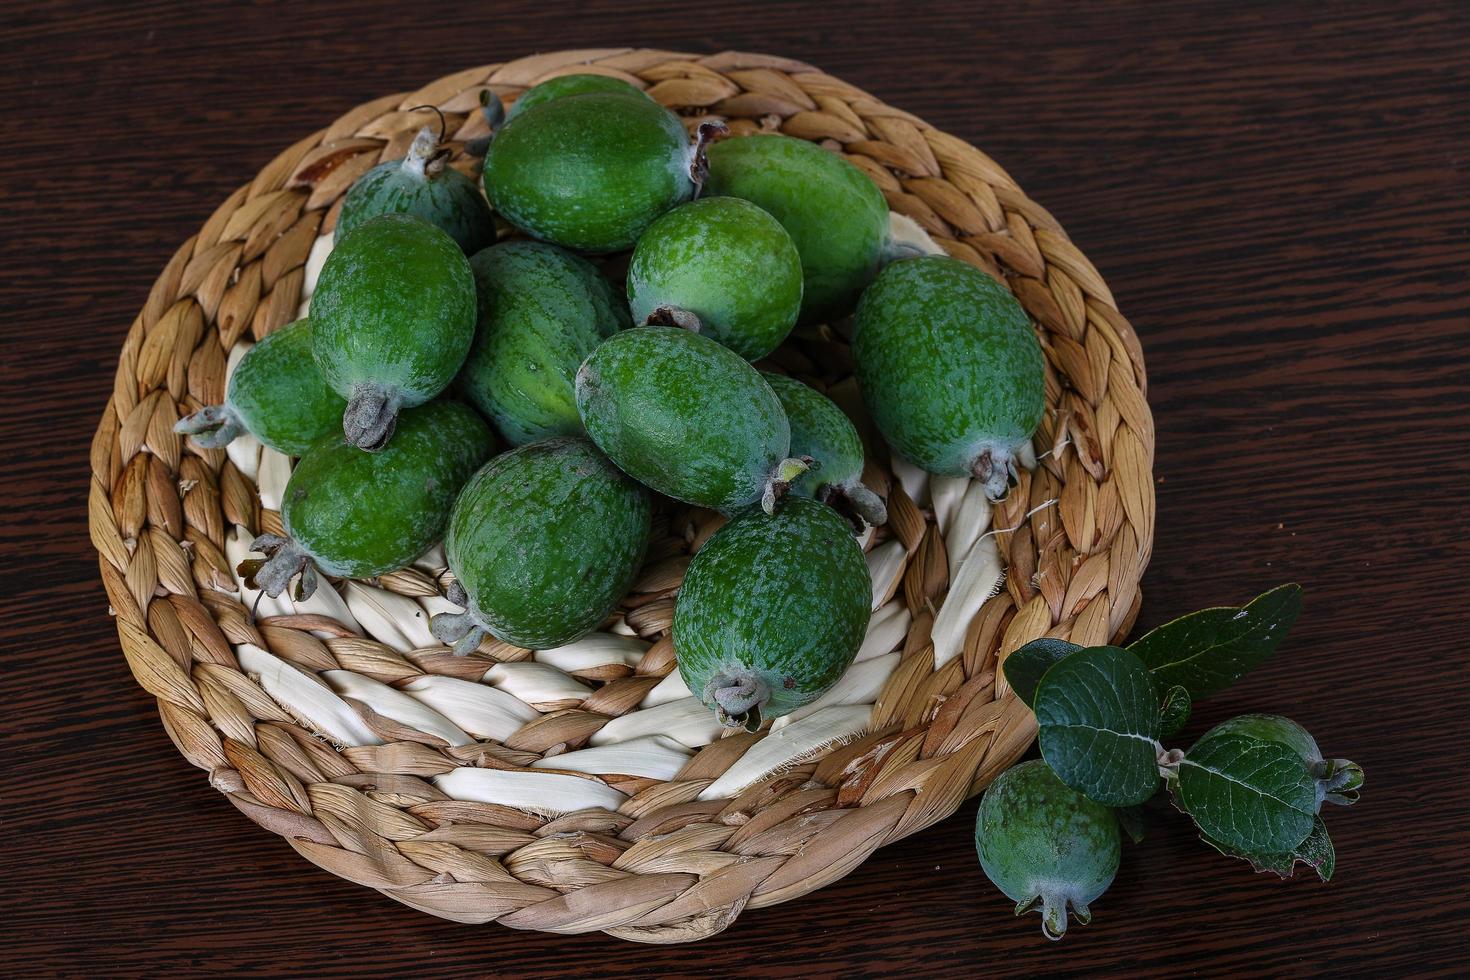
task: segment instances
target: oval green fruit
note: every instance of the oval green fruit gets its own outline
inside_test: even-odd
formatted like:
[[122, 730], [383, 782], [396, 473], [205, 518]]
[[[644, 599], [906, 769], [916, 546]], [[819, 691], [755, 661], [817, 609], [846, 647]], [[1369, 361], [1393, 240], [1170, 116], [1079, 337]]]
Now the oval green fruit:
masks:
[[610, 76], [590, 73], [578, 73], [558, 76], [533, 86], [521, 94], [512, 105], [504, 117], [507, 121], [540, 104], [568, 96], [596, 92], [609, 92], [646, 97], [642, 90], [627, 82]]
[[863, 555], [845, 521], [828, 507], [806, 498], [790, 497], [771, 516], [753, 508], [732, 519], [707, 541], [691, 561], [676, 601], [672, 634], [677, 662], [685, 684], [727, 725], [757, 730], [763, 721], [785, 715], [823, 695], [851, 665], [869, 622], [872, 581]]
[[726, 140], [709, 147], [707, 194], [744, 198], [773, 215], [789, 233], [800, 256], [805, 281], [800, 320], [804, 325], [839, 318], [851, 312], [861, 291], [876, 276], [888, 237], [888, 209], [882, 193], [865, 173], [838, 155], [808, 141], [779, 135], [753, 135]]
[[192, 435], [196, 443], [205, 448], [222, 448], [245, 430], [274, 450], [299, 457], [315, 443], [339, 432], [346, 401], [325, 384], [311, 354], [309, 319], [302, 319], [276, 330], [255, 344], [240, 360], [231, 375], [224, 404], [206, 407], [176, 423], [175, 432]]
[[619, 332], [593, 351], [576, 374], [576, 396], [579, 413], [589, 436], [622, 470], [661, 494], [695, 505], [731, 512], [759, 500], [769, 510], [807, 463], [788, 458], [789, 426], [778, 398], [754, 368], [732, 351], [705, 337], [678, 328], [649, 326]]
[[713, 197], [682, 205], [658, 218], [638, 240], [628, 271], [628, 297], [635, 323], [655, 322], [692, 327], [752, 362], [770, 353], [789, 335], [800, 309], [803, 285], [800, 257], [786, 230], [770, 215], [747, 201], [730, 197]]
[[856, 314], [852, 349], [863, 398], [876, 427], [896, 452], [928, 472], [948, 476], [970, 476], [985, 482], [990, 499], [1001, 499], [1014, 479], [1016, 455], [1032, 437], [1044, 413], [1044, 366], [1040, 345], [1020, 302], [1002, 285], [975, 267], [950, 257], [928, 256], [891, 262], [864, 293]]
[[625, 303], [605, 277], [588, 260], [548, 243], [512, 240], [477, 253], [470, 261], [477, 287], [479, 318], [475, 341], [461, 371], [460, 386], [465, 396], [487, 416], [511, 445], [523, 445], [551, 435], [575, 435], [583, 431], [575, 402], [574, 374], [590, 352], [607, 337], [631, 324]]
[[1298, 723], [1282, 716], [1259, 714], [1247, 714], [1232, 718], [1215, 726], [1199, 739], [1197, 745], [1218, 737], [1242, 736], [1285, 746], [1302, 759], [1317, 784], [1317, 809], [1325, 802], [1350, 806], [1357, 801], [1364, 777], [1362, 768], [1348, 759], [1324, 759], [1313, 736]]
[[1065, 935], [1069, 910], [1085, 925], [1091, 920], [1090, 905], [1112, 884], [1121, 860], [1121, 836], [1118, 821], [1112, 810], [1067, 787], [1042, 760], [1031, 760], [1005, 771], [987, 788], [977, 813], [974, 842], [985, 875], [1016, 905], [1017, 916], [1039, 906], [1045, 935], [1054, 941]]
[[325, 262], [311, 306], [313, 358], [328, 384], [349, 401], [342, 422], [348, 444], [374, 452], [390, 438], [399, 409], [422, 404], [443, 391], [457, 374], [473, 339], [476, 315], [475, 286], [469, 263], [457, 244], [443, 230], [412, 214], [385, 214], [367, 220], [338, 243]]
[[297, 596], [307, 598], [316, 588], [316, 570], [335, 577], [367, 578], [395, 570], [414, 560], [441, 536], [460, 488], [494, 450], [494, 435], [473, 410], [459, 402], [439, 401], [402, 412], [396, 437], [382, 451], [370, 453], [346, 444], [336, 435], [316, 445], [301, 457], [286, 486], [280, 515], [287, 537], [260, 535], [251, 548], [268, 556], [240, 563], [239, 571], [249, 585], [277, 597], [298, 573], [302, 574]]
[[791, 435], [789, 452], [794, 457], [811, 457], [815, 462], [811, 468], [791, 483], [789, 492], [801, 496], [812, 497], [835, 507], [845, 516], [859, 518], [853, 523], [861, 531], [861, 522], [876, 526], [887, 523], [886, 507], [882, 499], [861, 482], [864, 454], [861, 438], [850, 420], [830, 399], [800, 381], [785, 375], [761, 372], [781, 402], [789, 423]]
[[570, 643], [599, 626], [626, 593], [643, 562], [650, 530], [650, 499], [647, 491], [621, 472], [585, 439], [558, 437], [523, 446], [494, 458], [469, 481], [455, 504], [445, 541], [447, 560], [462, 590], [466, 613], [435, 616], [434, 633], [464, 654], [476, 648], [487, 631], [505, 642], [531, 649], [548, 649]]

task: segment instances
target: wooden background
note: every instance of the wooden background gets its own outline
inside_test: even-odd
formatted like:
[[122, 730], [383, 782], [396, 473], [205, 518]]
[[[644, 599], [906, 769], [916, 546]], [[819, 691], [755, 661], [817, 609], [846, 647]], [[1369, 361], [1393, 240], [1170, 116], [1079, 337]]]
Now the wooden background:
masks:
[[[1467, 506], [1470, 494], [1470, 13], [1463, 4], [1041, 3], [609, 4], [599, 13], [572, 2], [386, 5], [381, 17], [348, 0], [304, 3], [18, 3], [0, 12], [0, 187], [0, 369], [3, 698], [0, 702], [0, 970], [11, 975], [414, 975], [519, 974], [998, 975], [1009, 973], [1388, 975], [1466, 972], [1470, 830], [1466, 783]], [[1200, 707], [1185, 736], [1242, 710], [1278, 710], [1308, 725], [1328, 753], [1356, 758], [1369, 774], [1363, 804], [1327, 814], [1339, 852], [1338, 880], [1275, 882], [1208, 851], [1178, 819], [1159, 818], [1085, 928], [1052, 946], [982, 878], [971, 844], [973, 801], [948, 821], [876, 854], [845, 880], [794, 903], [747, 913], [726, 933], [691, 948], [644, 947], [593, 936], [555, 937], [437, 921], [319, 871], [235, 813], [175, 751], [120, 655], [85, 528], [86, 452], [127, 327], [164, 262], [222, 199], [285, 146], [360, 102], [468, 66], [561, 47], [622, 44], [769, 51], [811, 61], [985, 149], [1061, 220], [1106, 278], [1145, 344], [1157, 430], [1158, 534], [1141, 623], [1149, 626], [1203, 605], [1242, 601], [1285, 579], [1305, 584], [1308, 610], [1278, 658], [1240, 686]]]

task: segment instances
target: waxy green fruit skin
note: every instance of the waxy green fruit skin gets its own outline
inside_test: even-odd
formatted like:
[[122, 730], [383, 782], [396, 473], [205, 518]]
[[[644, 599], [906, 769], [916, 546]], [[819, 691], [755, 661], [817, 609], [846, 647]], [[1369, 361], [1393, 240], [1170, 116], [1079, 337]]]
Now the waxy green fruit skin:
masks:
[[484, 183], [491, 204], [504, 218], [533, 236], [580, 251], [602, 253], [628, 248], [659, 215], [692, 197], [695, 186], [689, 170], [694, 150], [679, 118], [646, 97], [612, 92], [594, 92], [553, 99], [518, 115], [496, 133], [485, 156]]
[[558, 76], [531, 87], [517, 98], [506, 114], [507, 121], [540, 104], [568, 96], [596, 92], [609, 92], [646, 97], [642, 91], [628, 82], [610, 76], [586, 73]]
[[476, 283], [479, 313], [477, 335], [460, 374], [460, 387], [466, 397], [489, 418], [509, 444], [519, 446], [553, 435], [579, 435], [583, 430], [576, 403], [574, 380], [581, 363], [603, 340], [631, 324], [626, 304], [603, 275], [588, 261], [557, 246], [540, 242], [510, 241], [485, 249], [469, 259]]
[[799, 322], [807, 324], [840, 318], [851, 312], [861, 292], [877, 273], [888, 238], [888, 208], [881, 192], [867, 175], [845, 159], [808, 141], [779, 135], [760, 135], [731, 138], [710, 147], [706, 194], [742, 198], [772, 214], [789, 233], [801, 258], [805, 285]]
[[948, 257], [928, 256], [891, 262], [864, 293], [856, 314], [852, 349], [860, 388], [876, 427], [899, 454], [929, 472], [947, 476], [973, 476], [985, 480], [992, 500], [1004, 496], [1016, 454], [1034, 434], [1044, 412], [1044, 366], [1040, 345], [1021, 306], [1006, 288], [975, 267]]
[[851, 421], [830, 399], [792, 377], [762, 371], [762, 376], [777, 395], [787, 416], [791, 434], [789, 453], [793, 456], [811, 456], [817, 464], [790, 484], [790, 493], [816, 498], [823, 487], [849, 487], [859, 482], [864, 463], [864, 452], [861, 440]]
[[1111, 808], [1095, 803], [1065, 785], [1042, 760], [1031, 760], [1004, 772], [987, 788], [977, 813], [975, 835], [977, 854], [987, 876], [1009, 898], [1018, 903], [1017, 915], [1042, 902], [1043, 930], [1049, 938], [1058, 939], [1065, 931], [1069, 904], [1082, 923], [1090, 921], [1090, 903], [1103, 894], [1114, 879], [1121, 859], [1121, 836], [1118, 821]]
[[626, 593], [641, 566], [650, 533], [650, 499], [647, 491], [621, 472], [583, 438], [551, 438], [499, 455], [473, 476], [456, 502], [445, 540], [447, 562], [468, 593], [475, 620], [500, 639], [524, 648], [545, 649], [569, 643], [598, 627]]
[[729, 512], [759, 500], [789, 449], [789, 425], [774, 391], [746, 361], [714, 341], [682, 329], [649, 325], [619, 332], [593, 351], [576, 375], [577, 406], [588, 435], [621, 469], [657, 492], [685, 502]]
[[707, 688], [717, 675], [748, 672], [762, 679], [769, 698], [760, 708], [760, 718], [774, 719], [813, 701], [832, 686], [850, 666], [866, 632], [871, 606], [871, 579], [865, 559], [846, 522], [830, 508], [803, 497], [787, 497], [771, 517], [754, 507], [731, 520], [709, 539], [691, 561], [676, 602], [672, 634], [679, 671], [690, 691], [715, 710]]
[[373, 167], [353, 184], [343, 202], [334, 232], [335, 240], [339, 241], [372, 217], [393, 213], [409, 213], [427, 221], [448, 233], [468, 256], [494, 243], [496, 234], [492, 212], [475, 182], [454, 168], [431, 162], [427, 173], [424, 160], [411, 156], [405, 159], [388, 161]]
[[1319, 812], [1324, 801], [1340, 805], [1350, 805], [1356, 802], [1364, 780], [1362, 767], [1346, 759], [1325, 759], [1312, 735], [1297, 722], [1281, 716], [1258, 714], [1248, 714], [1232, 718], [1212, 728], [1197, 741], [1196, 747], [1218, 737], [1241, 736], [1281, 745], [1291, 750], [1301, 759], [1316, 782], [1316, 805]]
[[304, 454], [292, 473], [284, 494], [281, 515], [287, 534], [310, 555], [320, 570], [334, 576], [360, 578], [375, 576], [405, 566], [441, 537], [458, 491], [494, 449], [494, 436], [471, 408], [457, 402], [437, 401], [402, 413], [394, 439], [380, 452], [369, 453], [343, 443], [337, 436]]
[[643, 324], [657, 309], [671, 307], [687, 311], [699, 319], [700, 332], [752, 362], [772, 352], [789, 334], [800, 310], [803, 286], [800, 256], [786, 231], [772, 216], [747, 201], [731, 197], [710, 197], [682, 205], [658, 218], [638, 240], [628, 271], [628, 295], [634, 321]]

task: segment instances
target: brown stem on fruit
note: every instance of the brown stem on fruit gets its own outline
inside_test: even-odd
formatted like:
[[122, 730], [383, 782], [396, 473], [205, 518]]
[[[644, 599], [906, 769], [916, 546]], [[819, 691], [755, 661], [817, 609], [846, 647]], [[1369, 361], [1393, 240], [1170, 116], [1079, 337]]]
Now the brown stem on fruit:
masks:
[[758, 731], [762, 724], [762, 710], [769, 700], [770, 692], [768, 685], [758, 676], [745, 670], [730, 672], [718, 672], [712, 676], [703, 693], [704, 702], [713, 707], [720, 723], [726, 727], [739, 727], [751, 732]]
[[198, 446], [209, 449], [222, 448], [246, 430], [243, 423], [228, 404], [207, 406], [175, 423], [174, 433], [192, 436]]
[[370, 382], [359, 382], [354, 388], [343, 416], [344, 435], [347, 443], [369, 452], [377, 452], [385, 446], [396, 428], [396, 420], [401, 404], [401, 398], [396, 389]]
[[657, 325], [673, 327], [686, 330], [692, 333], [699, 334], [702, 330], [702, 324], [698, 317], [693, 313], [678, 307], [668, 306], [661, 306], [652, 311], [645, 320], [645, 325]]
[[293, 596], [300, 602], [308, 598], [316, 591], [318, 580], [310, 555], [292, 539], [272, 534], [261, 534], [251, 542], [250, 551], [265, 554], [266, 559], [244, 559], [236, 568], [247, 588], [256, 589], [274, 598], [286, 591], [292, 578], [301, 575]]
[[810, 455], [782, 460], [768, 480], [762, 494], [761, 501], [762, 508], [767, 515], [774, 515], [777, 502], [789, 492], [790, 484], [809, 470], [820, 466]]
[[437, 106], [425, 104], [412, 107], [405, 111], [412, 112], [424, 110], [429, 110], [434, 112], [438, 118], [439, 129], [435, 144], [443, 144], [447, 133], [447, 123], [445, 115]]
[[709, 170], [707, 156], [707, 148], [714, 143], [729, 137], [730, 131], [727, 125], [720, 121], [708, 121], [698, 126], [696, 143], [693, 149], [689, 171], [691, 179], [695, 186], [694, 199], [698, 198], [708, 177]]

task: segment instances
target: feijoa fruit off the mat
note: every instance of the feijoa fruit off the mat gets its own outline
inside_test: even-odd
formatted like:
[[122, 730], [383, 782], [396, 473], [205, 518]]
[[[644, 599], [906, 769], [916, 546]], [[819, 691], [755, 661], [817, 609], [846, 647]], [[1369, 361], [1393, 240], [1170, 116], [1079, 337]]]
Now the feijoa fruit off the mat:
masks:
[[1291, 750], [1303, 761], [1316, 784], [1316, 804], [1319, 811], [1323, 801], [1345, 806], [1356, 802], [1363, 782], [1363, 770], [1357, 764], [1345, 759], [1324, 759], [1313, 736], [1299, 724], [1285, 717], [1261, 714], [1248, 714], [1232, 718], [1212, 728], [1199, 739], [1198, 746], [1214, 739], [1238, 736], [1278, 744]]
[[249, 432], [267, 446], [289, 455], [299, 456], [322, 438], [339, 433], [346, 401], [326, 385], [311, 355], [309, 320], [303, 319], [280, 328], [262, 339], [241, 358], [231, 375], [224, 404], [208, 406], [176, 423], [175, 432], [192, 435], [196, 443], [208, 449], [226, 445], [243, 432]]
[[635, 86], [620, 79], [605, 75], [585, 73], [558, 76], [533, 86], [520, 95], [511, 106], [505, 117], [507, 121], [537, 105], [567, 96], [596, 92], [609, 92], [643, 96], [643, 92]]
[[802, 263], [790, 236], [772, 216], [747, 201], [731, 197], [712, 197], [682, 205], [657, 219], [638, 240], [628, 271], [628, 297], [635, 323], [658, 322], [697, 330], [752, 362], [768, 354], [784, 340], [796, 322], [802, 298]]
[[344, 198], [334, 231], [335, 239], [339, 241], [370, 218], [389, 213], [410, 213], [430, 222], [449, 234], [466, 254], [471, 254], [495, 242], [495, 227], [490, 208], [475, 182], [447, 164], [448, 152], [442, 148], [430, 129], [426, 127], [417, 134], [404, 159], [384, 162], [372, 168], [354, 183]]
[[929, 256], [891, 262], [863, 295], [856, 314], [852, 349], [864, 401], [877, 428], [900, 455], [929, 472], [949, 476], [970, 476], [983, 481], [992, 500], [1003, 497], [1014, 478], [1017, 454], [1036, 431], [1044, 409], [1044, 374], [1041, 347], [1019, 302], [1005, 287], [975, 267], [949, 257]]
[[544, 649], [569, 643], [599, 626], [627, 591], [643, 561], [650, 529], [650, 500], [647, 491], [617, 469], [584, 438], [557, 437], [527, 445], [495, 457], [469, 481], [454, 506], [445, 541], [446, 559], [464, 593], [465, 613], [437, 615], [432, 623], [436, 635], [462, 652], [474, 650], [486, 632], [522, 648]]
[[882, 194], [872, 180], [853, 164], [809, 141], [776, 135], [735, 137], [710, 147], [707, 194], [744, 198], [773, 215], [789, 233], [800, 256], [804, 277], [804, 292], [800, 318], [802, 323], [821, 322], [850, 314], [862, 290], [877, 273], [888, 235], [888, 209]]
[[1104, 893], [1115, 877], [1121, 858], [1121, 832], [1114, 812], [1067, 787], [1042, 760], [1031, 760], [1004, 772], [987, 788], [976, 815], [975, 840], [980, 863], [987, 876], [1009, 898], [1017, 902], [1017, 916], [1040, 906], [1044, 934], [1051, 939], [1060, 939], [1067, 929], [1068, 909], [1085, 925], [1091, 919], [1089, 904]]
[[867, 565], [847, 523], [834, 510], [807, 498], [789, 497], [770, 515], [751, 507], [714, 533], [691, 561], [676, 602], [672, 634], [677, 662], [684, 682], [727, 725], [756, 730], [764, 720], [784, 715], [820, 697], [849, 668], [865, 634], [871, 602], [871, 580]]
[[778, 398], [758, 372], [738, 355], [710, 339], [680, 328], [650, 326], [621, 331], [594, 350], [576, 374], [576, 396], [580, 416], [590, 437], [622, 470], [661, 494], [692, 504], [730, 512], [759, 500], [768, 512], [807, 463], [789, 458], [789, 425]]
[[763, 372], [763, 376], [781, 401], [790, 425], [791, 437], [790, 454], [795, 457], [811, 457], [815, 462], [811, 468], [791, 483], [790, 493], [812, 497], [832, 505], [845, 515], [851, 514], [876, 527], [886, 522], [886, 508], [883, 499], [860, 482], [865, 458], [862, 442], [851, 421], [830, 399], [800, 381], [785, 375]]
[[371, 454], [332, 437], [306, 451], [294, 469], [283, 496], [281, 518], [287, 536], [260, 535], [251, 548], [267, 555], [267, 560], [249, 559], [239, 567], [248, 584], [278, 596], [299, 572], [302, 577], [296, 593], [303, 598], [315, 591], [317, 570], [331, 576], [361, 578], [375, 576], [405, 566], [441, 537], [458, 490], [494, 450], [494, 438], [486, 425], [471, 408], [456, 402], [438, 401], [402, 412], [395, 438], [380, 451]]
[[422, 404], [437, 395], [455, 378], [473, 339], [476, 316], [474, 276], [460, 247], [443, 230], [412, 214], [386, 214], [369, 219], [338, 242], [324, 265], [311, 306], [313, 356], [327, 383], [349, 401], [342, 422], [348, 444], [374, 452], [387, 443], [400, 409]]
[[576, 371], [588, 354], [607, 337], [630, 324], [626, 303], [603, 275], [588, 261], [560, 247], [541, 242], [509, 241], [481, 251], [470, 259], [478, 296], [479, 318], [475, 341], [461, 371], [460, 385], [463, 392], [493, 423], [511, 445], [523, 445], [551, 435], [582, 433], [573, 387]]

